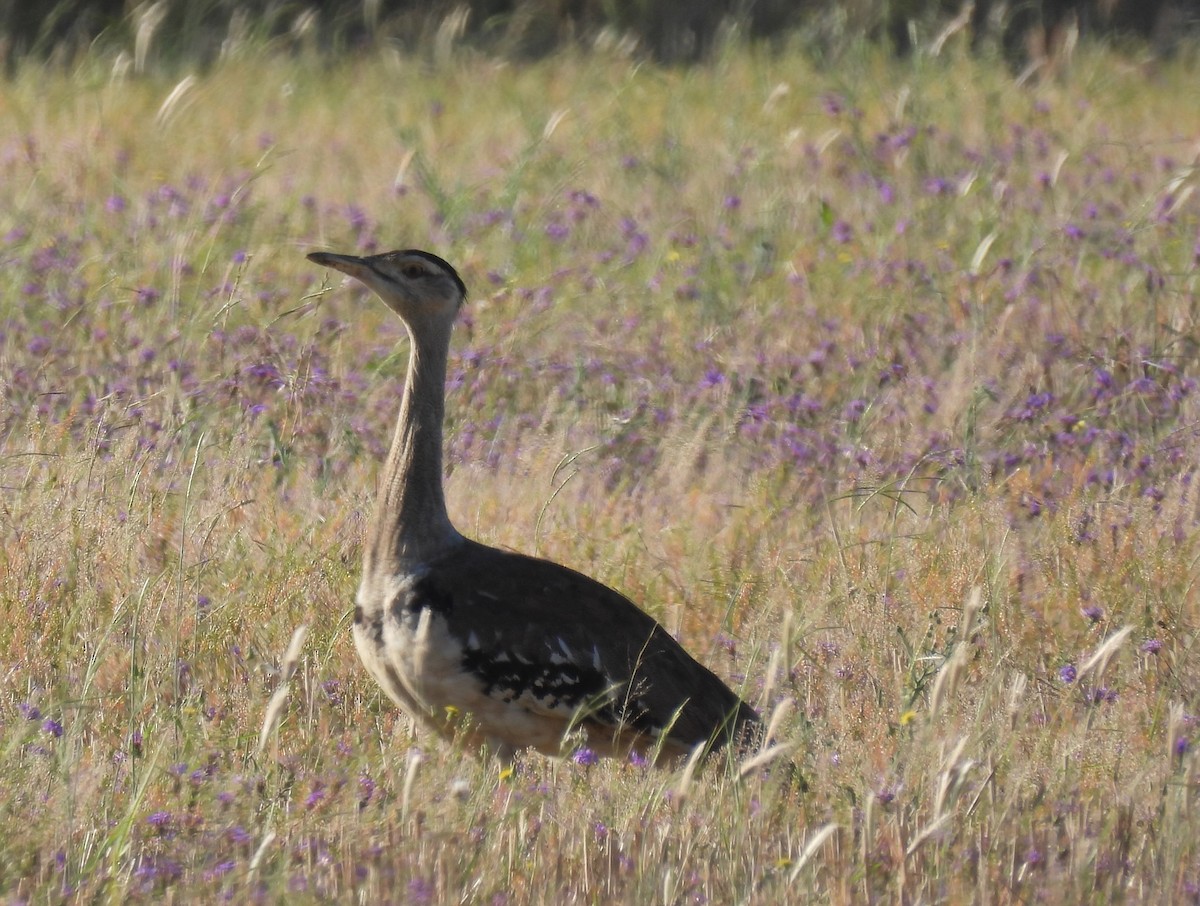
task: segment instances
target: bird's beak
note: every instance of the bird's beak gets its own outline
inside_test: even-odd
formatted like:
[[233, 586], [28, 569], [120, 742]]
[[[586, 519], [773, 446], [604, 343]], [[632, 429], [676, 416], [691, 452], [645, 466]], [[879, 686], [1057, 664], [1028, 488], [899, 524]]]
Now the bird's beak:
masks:
[[355, 256], [321, 252], [312, 252], [307, 255], [307, 259], [319, 265], [325, 266], [342, 272], [363, 282], [367, 282], [375, 272], [371, 266], [365, 259]]

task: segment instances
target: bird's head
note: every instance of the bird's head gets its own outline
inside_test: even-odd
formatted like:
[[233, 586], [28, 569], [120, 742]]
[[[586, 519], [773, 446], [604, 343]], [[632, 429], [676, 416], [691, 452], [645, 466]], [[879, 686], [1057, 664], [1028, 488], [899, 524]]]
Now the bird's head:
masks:
[[453, 267], [440, 257], [421, 250], [399, 250], [366, 257], [320, 252], [309, 253], [307, 259], [317, 264], [338, 270], [358, 280], [371, 289], [410, 326], [428, 323], [452, 324], [466, 297], [466, 286]]

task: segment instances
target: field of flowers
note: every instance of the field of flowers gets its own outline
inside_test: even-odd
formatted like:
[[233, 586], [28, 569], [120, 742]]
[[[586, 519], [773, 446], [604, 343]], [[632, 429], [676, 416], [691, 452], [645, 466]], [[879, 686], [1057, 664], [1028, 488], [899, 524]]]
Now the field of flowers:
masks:
[[[1078, 55], [1068, 78], [1019, 88], [998, 62], [858, 55], [819, 70], [799, 55], [732, 50], [708, 68], [664, 70], [604, 50], [518, 66], [439, 48], [424, 60], [381, 53], [340, 61], [244, 52], [195, 75], [139, 75], [94, 58], [67, 72], [25, 66], [0, 94], [0, 893], [3, 903], [115, 902], [643, 903], [1195, 901], [1200, 895], [1198, 785], [1200, 462], [1200, 121], [1194, 56], [1148, 70], [1098, 50]], [[447, 497], [459, 528], [482, 541], [561, 560], [627, 592], [775, 722], [811, 786], [801, 794], [768, 773], [718, 761], [692, 772], [594, 760], [586, 750], [504, 769], [412, 732], [359, 666], [348, 634], [361, 537], [401, 389], [406, 350], [402, 325], [371, 297], [303, 260], [311, 249], [362, 253], [424, 247], [456, 263], [472, 293], [451, 349]]]

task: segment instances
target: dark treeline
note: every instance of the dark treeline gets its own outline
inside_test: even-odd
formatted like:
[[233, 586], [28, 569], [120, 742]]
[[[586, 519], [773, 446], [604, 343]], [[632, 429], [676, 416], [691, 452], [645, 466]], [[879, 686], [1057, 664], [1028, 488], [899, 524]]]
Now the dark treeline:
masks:
[[1052, 54], [1067, 34], [1138, 39], [1155, 52], [1170, 53], [1179, 37], [1200, 24], [1200, 0], [968, 0], [596, 0], [326, 0], [314, 3], [301, 0], [62, 0], [56, 3], [0, 0], [0, 50], [10, 71], [22, 58], [67, 59], [87, 48], [152, 50], [156, 59], [202, 62], [216, 58], [231, 39], [253, 37], [337, 52], [385, 42], [418, 52], [448, 38], [511, 57], [537, 57], [569, 44], [593, 42], [601, 35], [635, 43], [640, 52], [668, 64], [704, 60], [728, 33], [779, 42], [795, 35], [816, 49], [826, 49], [859, 37], [886, 42], [899, 54], [909, 53], [954, 31], [964, 31], [973, 49], [996, 48], [1016, 67]]

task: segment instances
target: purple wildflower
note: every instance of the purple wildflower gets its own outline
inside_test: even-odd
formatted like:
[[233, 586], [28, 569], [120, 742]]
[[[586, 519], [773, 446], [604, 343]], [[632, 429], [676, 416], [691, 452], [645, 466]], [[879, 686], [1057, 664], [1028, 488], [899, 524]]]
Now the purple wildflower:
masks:
[[625, 259], [626, 263], [632, 263], [646, 248], [649, 244], [649, 238], [647, 234], [642, 232], [636, 232], [629, 238], [626, 250]]
[[1070, 663], [1059, 668], [1058, 674], [1060, 681], [1066, 684], [1074, 683], [1078, 675], [1075, 666]]
[[576, 764], [587, 766], [591, 766], [598, 763], [599, 757], [595, 751], [587, 747], [581, 747], [574, 752], [572, 759]]
[[234, 870], [236, 863], [234, 860], [226, 860], [219, 863], [211, 869], [205, 872], [203, 876], [205, 880], [210, 881], [214, 880]]
[[376, 784], [372, 778], [366, 774], [361, 774], [358, 779], [360, 795], [359, 806], [364, 808], [370, 801], [376, 788]]
[[927, 194], [936, 195], [943, 195], [950, 194], [953, 188], [951, 183], [946, 179], [939, 177], [930, 177], [925, 180], [924, 188]]
[[433, 884], [429, 880], [421, 878], [412, 878], [408, 885], [408, 902], [422, 905], [434, 902], [435, 889]]

